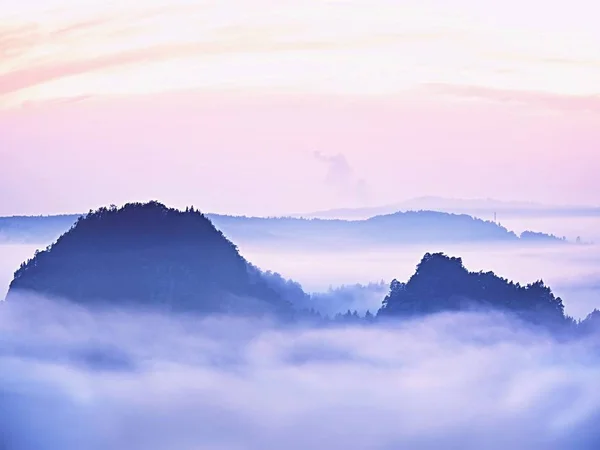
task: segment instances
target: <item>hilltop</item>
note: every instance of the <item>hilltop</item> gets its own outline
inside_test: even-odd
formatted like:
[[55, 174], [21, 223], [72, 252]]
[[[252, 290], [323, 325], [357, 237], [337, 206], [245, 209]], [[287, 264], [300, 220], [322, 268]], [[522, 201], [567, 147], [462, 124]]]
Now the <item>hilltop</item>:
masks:
[[530, 322], [549, 324], [563, 324], [569, 320], [564, 313], [564, 306], [561, 298], [555, 297], [551, 290], [542, 280], [523, 286], [498, 276], [492, 272], [470, 272], [464, 266], [460, 257], [448, 257], [442, 253], [427, 253], [417, 266], [416, 271], [405, 284], [394, 279], [390, 286], [390, 292], [385, 298], [378, 315], [388, 317], [408, 317], [447, 311], [457, 311], [473, 309], [494, 310], [510, 312]]
[[208, 218], [192, 208], [181, 211], [167, 207], [157, 202], [127, 204], [121, 208], [101, 208], [79, 218], [73, 226], [44, 251], [38, 252], [16, 271], [8, 293], [8, 299], [19, 291], [27, 291], [54, 297], [58, 297], [84, 304], [132, 304], [171, 310], [234, 313], [257, 312], [289, 312], [292, 306], [270, 287], [259, 272], [240, 255], [235, 245], [216, 229]]

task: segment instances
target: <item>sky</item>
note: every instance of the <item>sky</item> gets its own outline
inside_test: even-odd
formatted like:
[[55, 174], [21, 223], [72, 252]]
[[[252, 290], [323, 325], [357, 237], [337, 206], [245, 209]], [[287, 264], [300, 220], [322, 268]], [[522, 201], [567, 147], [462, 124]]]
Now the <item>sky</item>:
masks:
[[269, 215], [384, 204], [424, 195], [600, 205], [600, 45], [599, 4], [592, 0], [555, 1], [508, 0], [492, 5], [473, 0], [196, 0], [119, 0], [23, 0], [18, 2], [0, 1], [0, 215], [81, 212], [107, 204], [156, 199], [175, 206], [191, 205], [210, 212]]

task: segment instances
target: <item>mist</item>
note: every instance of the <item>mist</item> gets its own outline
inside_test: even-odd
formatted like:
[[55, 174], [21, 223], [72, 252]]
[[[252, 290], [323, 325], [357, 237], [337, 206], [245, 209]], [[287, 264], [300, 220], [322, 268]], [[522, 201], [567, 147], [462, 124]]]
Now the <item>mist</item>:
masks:
[[[306, 291], [312, 293], [325, 293], [331, 288], [335, 289], [343, 285], [352, 286], [358, 283], [364, 286], [384, 280], [387, 284], [394, 279], [405, 281], [414, 273], [416, 264], [426, 252], [443, 252], [449, 255], [462, 257], [465, 265], [471, 271], [491, 271], [504, 278], [525, 284], [541, 279], [552, 288], [553, 292], [564, 299], [566, 313], [576, 318], [584, 319], [594, 308], [600, 308], [600, 248], [596, 245], [509, 245], [488, 243], [482, 244], [440, 244], [391, 245], [386, 248], [352, 248], [329, 250], [300, 249], [291, 247], [240, 244], [239, 249], [244, 256], [261, 268], [275, 269], [283, 276], [299, 282]], [[347, 290], [342, 295], [331, 300], [340, 312], [345, 312], [348, 308], [360, 310], [373, 309], [374, 296], [362, 296], [365, 290], [357, 290], [351, 302], [353, 307], [347, 307]], [[371, 291], [380, 296], [379, 305], [385, 294], [376, 288]]]
[[89, 449], [278, 449], [335, 448], [358, 449], [436, 449], [441, 448], [486, 449], [593, 449], [599, 445], [600, 392], [597, 381], [600, 374], [598, 347], [590, 340], [557, 341], [549, 335], [496, 314], [443, 314], [395, 324], [322, 328], [282, 327], [274, 323], [227, 317], [160, 316], [133, 310], [98, 310], [91, 312], [66, 303], [24, 296], [0, 306], [0, 433], [4, 447], [12, 450]]
[[34, 245], [18, 244], [14, 243], [8, 244], [0, 244], [0, 300], [3, 300], [8, 290], [9, 285], [12, 280], [14, 273], [22, 263], [33, 256], [36, 249], [45, 247], [45, 245]]
[[[427, 244], [390, 246], [386, 248], [355, 248], [314, 250], [242, 243], [239, 247], [243, 256], [264, 270], [273, 270], [285, 278], [298, 283], [295, 295], [302, 295], [302, 290], [311, 296], [305, 306], [314, 308], [324, 314], [333, 315], [351, 310], [362, 314], [368, 310], [374, 313], [380, 306], [387, 292], [380, 284], [382, 280], [388, 286], [391, 279], [406, 280], [413, 274], [416, 265], [424, 253], [441, 251], [451, 255], [462, 257], [467, 268], [473, 271], [493, 271], [498, 275], [523, 284], [542, 279], [564, 300], [566, 313], [578, 319], [583, 319], [595, 308], [600, 308], [600, 250], [597, 245], [559, 245], [508, 246], [501, 244]], [[35, 250], [46, 245], [0, 245], [0, 299], [4, 298], [14, 272], [22, 262], [33, 256]]]

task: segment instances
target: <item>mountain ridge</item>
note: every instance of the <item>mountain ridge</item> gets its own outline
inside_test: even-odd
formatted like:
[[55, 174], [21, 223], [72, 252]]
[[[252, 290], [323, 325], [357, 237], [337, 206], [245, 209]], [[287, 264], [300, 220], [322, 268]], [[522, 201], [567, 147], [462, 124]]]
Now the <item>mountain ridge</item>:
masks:
[[506, 201], [489, 198], [460, 199], [435, 196], [422, 196], [398, 202], [378, 206], [335, 208], [304, 213], [295, 213], [292, 217], [319, 218], [364, 219], [378, 215], [383, 215], [401, 211], [429, 210], [433, 211], [471, 215], [482, 218], [487, 217], [491, 219], [496, 212], [504, 217], [556, 217], [572, 215], [577, 216], [600, 216], [600, 207], [588, 205], [552, 205], [540, 203], [523, 201]]
[[[528, 232], [518, 235], [494, 221], [480, 219], [469, 215], [426, 210], [393, 213], [356, 220], [285, 217], [254, 217], [211, 214], [204, 214], [218, 228], [229, 237], [241, 243], [273, 243], [302, 241], [302, 245], [312, 242], [316, 245], [331, 245], [341, 237], [349, 244], [373, 245], [381, 242], [381, 236], [387, 235], [387, 241], [402, 242], [469, 242], [494, 241], [532, 243], [543, 242], [557, 242], [564, 239], [543, 232]], [[54, 216], [18, 216], [10, 218], [0, 218], [0, 242], [50, 242], [55, 240], [82, 216], [70, 215]]]

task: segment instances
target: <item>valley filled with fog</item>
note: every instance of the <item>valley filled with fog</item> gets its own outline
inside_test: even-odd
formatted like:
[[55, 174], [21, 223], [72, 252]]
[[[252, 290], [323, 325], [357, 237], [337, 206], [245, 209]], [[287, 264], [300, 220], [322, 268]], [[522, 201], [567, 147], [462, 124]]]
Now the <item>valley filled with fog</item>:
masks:
[[[31, 287], [37, 292], [14, 289], [0, 310], [0, 448], [14, 450], [194, 449], [263, 450], [322, 448], [393, 450], [400, 448], [431, 450], [450, 446], [467, 450], [512, 448], [532, 450], [595, 449], [599, 444], [600, 392], [597, 316], [581, 324], [563, 316], [562, 305], [544, 287], [527, 285], [541, 278], [564, 302], [566, 314], [582, 320], [600, 304], [600, 250], [598, 246], [559, 241], [525, 242], [511, 234], [509, 242], [402, 243], [367, 246], [364, 241], [340, 241], [324, 248], [257, 239], [254, 233], [232, 245], [201, 213], [192, 210], [178, 211], [153, 202], [100, 209], [82, 219], [56, 242], [6, 243], [0, 246], [0, 283], [3, 297], [9, 285]], [[453, 289], [453, 276], [472, 286], [513, 293], [524, 306], [535, 301], [533, 317], [492, 308], [434, 311], [410, 316], [377, 315], [394, 278], [425, 287], [420, 303], [433, 305], [441, 290], [425, 299], [428, 285], [446, 277]], [[411, 301], [407, 286], [395, 283], [387, 302]], [[516, 287], [490, 274], [481, 277], [471, 272], [489, 271], [529, 287]], [[317, 309], [308, 315], [289, 316], [289, 306]], [[174, 308], [169, 314], [155, 299], [158, 294]], [[210, 290], [214, 280], [228, 290], [241, 286], [241, 291]], [[559, 322], [543, 324], [544, 310]], [[266, 303], [283, 309], [259, 309], [263, 295]], [[138, 301], [126, 304], [120, 290]], [[68, 292], [68, 298], [57, 298], [49, 292]], [[95, 298], [93, 292], [106, 294], [106, 303]], [[429, 255], [438, 252], [463, 259]], [[258, 297], [248, 304], [243, 295]], [[257, 313], [278, 310], [282, 315]], [[352, 309], [353, 315], [338, 316]]]
[[[508, 218], [503, 225], [519, 233], [526, 230], [542, 231], [561, 236], [565, 235], [572, 245], [531, 245], [496, 242], [466, 243], [391, 244], [387, 246], [378, 245], [368, 248], [364, 246], [346, 245], [325, 246], [320, 250], [314, 246], [304, 246], [256, 242], [251, 238], [236, 242], [242, 255], [261, 269], [280, 273], [284, 277], [299, 282], [306, 292], [326, 292], [331, 288], [385, 282], [388, 286], [392, 279], [406, 281], [425, 252], [443, 252], [449, 255], [462, 257], [465, 265], [471, 271], [493, 271], [500, 276], [524, 284], [543, 279], [564, 302], [567, 314], [577, 318], [584, 318], [593, 308], [600, 308], [600, 245], [574, 245], [576, 239], [579, 235], [584, 242], [600, 242], [600, 219], [592, 217], [564, 217], [542, 218]], [[22, 262], [32, 257], [36, 249], [42, 249], [52, 242], [44, 242], [35, 244], [0, 243], [0, 297], [4, 297], [14, 272]], [[381, 305], [385, 293], [381, 289], [357, 295], [355, 301], [343, 300], [331, 308], [324, 308], [329, 312], [335, 311], [344, 312], [348, 309], [375, 312]]]
[[[240, 246], [241, 253], [260, 267], [278, 271], [284, 276], [299, 282], [308, 292], [319, 292], [342, 285], [365, 284], [382, 280], [388, 283], [395, 278], [403, 282], [410, 277], [423, 254], [427, 252], [442, 252], [455, 256], [461, 256], [466, 267], [472, 271], [491, 271], [505, 278], [524, 284], [541, 279], [552, 288], [555, 293], [563, 298], [567, 313], [577, 318], [584, 318], [593, 308], [600, 308], [600, 247], [593, 245], [586, 246], [507, 248], [499, 244], [488, 244], [484, 247], [471, 245], [418, 245], [368, 251], [359, 251], [319, 252], [315, 251], [303, 252], [294, 249], [246, 247]], [[381, 298], [375, 298], [363, 308], [374, 310], [381, 306]]]

